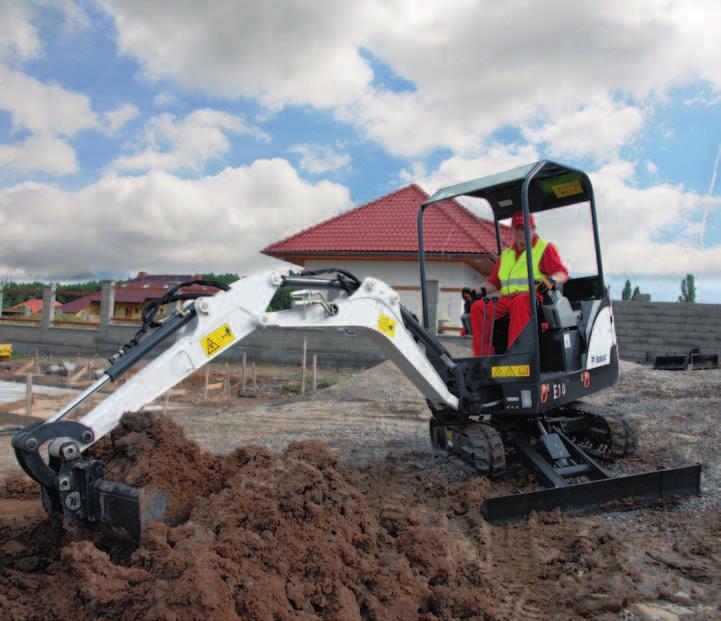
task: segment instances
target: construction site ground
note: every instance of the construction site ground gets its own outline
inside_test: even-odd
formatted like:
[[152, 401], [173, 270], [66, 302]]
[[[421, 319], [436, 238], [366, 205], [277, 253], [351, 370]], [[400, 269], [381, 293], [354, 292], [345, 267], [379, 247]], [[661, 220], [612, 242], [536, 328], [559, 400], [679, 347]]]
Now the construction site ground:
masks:
[[[620, 384], [590, 399], [627, 411], [639, 437], [639, 453], [609, 467], [615, 472], [633, 472], [703, 461], [703, 495], [648, 508], [618, 506], [586, 515], [536, 514], [519, 523], [491, 527], [479, 513], [485, 497], [538, 487], [528, 471], [518, 467], [496, 482], [479, 477], [457, 459], [431, 451], [427, 430], [428, 412], [423, 399], [390, 362], [365, 370], [319, 368], [319, 391], [299, 395], [300, 367], [258, 366], [255, 389], [248, 369], [243, 393], [240, 365], [213, 364], [208, 378], [202, 370], [150, 406], [147, 414], [126, 416], [121, 427], [91, 450], [107, 463], [107, 478], [165, 492], [170, 499], [167, 523], [149, 526], [138, 548], [95, 531], [70, 532], [53, 527], [41, 509], [37, 487], [21, 476], [10, 447], [10, 435], [0, 436], [0, 600], [3, 619], [249, 619], [277, 620], [342, 619], [721, 619], [721, 370], [662, 372], [624, 362]], [[103, 368], [102, 359], [73, 361], [88, 373], [73, 380], [44, 373], [51, 360], [41, 359], [30, 369], [27, 360], [2, 362], [0, 380], [24, 381], [25, 373], [34, 371], [33, 383], [79, 389], [91, 382], [92, 368]], [[33, 421], [18, 402], [0, 408], [0, 429]], [[32, 416], [45, 418], [69, 398], [63, 395], [36, 395]]]

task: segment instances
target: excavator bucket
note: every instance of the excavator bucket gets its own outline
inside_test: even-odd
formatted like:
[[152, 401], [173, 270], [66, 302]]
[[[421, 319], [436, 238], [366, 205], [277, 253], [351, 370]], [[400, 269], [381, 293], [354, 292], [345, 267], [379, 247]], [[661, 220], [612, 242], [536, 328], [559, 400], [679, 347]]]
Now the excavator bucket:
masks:
[[687, 370], [689, 366], [689, 355], [687, 354], [664, 353], [656, 356], [653, 369], [658, 370]]
[[588, 482], [571, 484], [534, 491], [490, 498], [485, 501], [482, 511], [486, 520], [494, 524], [520, 520], [534, 511], [550, 511], [556, 509], [573, 512], [580, 512], [612, 503], [615, 508], [626, 503], [646, 505], [662, 500], [700, 494], [701, 464], [667, 469], [625, 476], [605, 478]]
[[[104, 465], [100, 460], [84, 460], [77, 446], [88, 430], [76, 421], [57, 421], [49, 424], [38, 423], [28, 427], [14, 436], [12, 442], [18, 461], [24, 471], [41, 485], [43, 504], [46, 511], [52, 515], [62, 516], [67, 527], [73, 529], [84, 524], [97, 525], [123, 539], [138, 542], [144, 526], [151, 522], [163, 520], [168, 499], [161, 493], [133, 487], [104, 478]], [[50, 454], [47, 463], [40, 455], [39, 449], [46, 441], [58, 436], [65, 439], [57, 455]]]
[[103, 529], [110, 531], [117, 537], [138, 543], [143, 530], [149, 523], [161, 521], [165, 514], [167, 503], [167, 497], [160, 493], [132, 487], [109, 480], [101, 480], [96, 482], [95, 491], [95, 505], [97, 521]]

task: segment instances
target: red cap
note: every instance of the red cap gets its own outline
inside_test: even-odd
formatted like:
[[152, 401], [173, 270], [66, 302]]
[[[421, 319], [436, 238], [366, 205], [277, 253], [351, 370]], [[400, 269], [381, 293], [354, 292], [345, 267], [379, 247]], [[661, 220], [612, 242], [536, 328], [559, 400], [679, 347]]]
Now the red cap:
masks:
[[[522, 211], [518, 211], [512, 215], [511, 227], [524, 227], [524, 217]], [[529, 221], [532, 228], [535, 227], [535, 222], [533, 214], [529, 214]]]

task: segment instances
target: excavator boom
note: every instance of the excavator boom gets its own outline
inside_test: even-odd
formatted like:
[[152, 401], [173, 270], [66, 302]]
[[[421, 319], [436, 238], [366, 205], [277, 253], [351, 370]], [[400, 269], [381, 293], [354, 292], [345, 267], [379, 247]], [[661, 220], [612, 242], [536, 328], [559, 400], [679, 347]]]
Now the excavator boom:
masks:
[[[383, 282], [372, 278], [353, 282], [342, 278], [324, 279], [311, 275], [268, 272], [243, 278], [213, 296], [196, 299], [172, 315], [155, 330], [121, 353], [98, 381], [48, 420], [24, 429], [13, 438], [13, 446], [23, 470], [42, 485], [45, 506], [49, 511], [62, 514], [70, 527], [78, 521], [98, 522], [123, 537], [138, 540], [144, 523], [161, 519], [165, 507], [164, 497], [104, 479], [102, 462], [84, 460], [83, 452], [117, 426], [124, 413], [138, 411], [256, 330], [272, 327], [287, 329], [311, 328], [353, 332], [366, 336], [402, 370], [434, 407], [456, 409], [459, 403], [430, 362], [425, 351], [404, 327], [404, 312], [398, 294]], [[172, 335], [176, 341], [76, 422], [67, 418], [77, 407], [106, 384], [117, 379]], [[278, 286], [309, 287], [296, 293], [297, 307], [285, 311], [265, 312]], [[317, 292], [320, 288], [339, 289], [339, 295], [331, 302]], [[447, 352], [436, 352], [451, 370], [454, 364]], [[48, 445], [49, 461], [42, 459], [40, 449]]]

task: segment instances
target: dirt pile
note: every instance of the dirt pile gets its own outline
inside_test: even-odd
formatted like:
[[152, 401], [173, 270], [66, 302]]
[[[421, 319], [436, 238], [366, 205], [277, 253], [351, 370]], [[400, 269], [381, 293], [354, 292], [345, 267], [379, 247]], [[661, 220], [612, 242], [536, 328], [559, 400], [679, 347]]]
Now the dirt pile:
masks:
[[0, 524], [3, 539], [0, 587], [0, 603], [13, 619], [54, 618], [199, 619], [416, 619], [420, 614], [432, 619], [441, 607], [456, 609], [460, 617], [492, 611], [493, 588], [469, 567], [476, 589], [455, 596], [454, 580], [468, 581], [456, 574], [447, 557], [447, 534], [430, 531], [418, 515], [404, 509], [369, 506], [360, 490], [340, 471], [337, 457], [315, 441], [295, 443], [279, 456], [257, 447], [242, 448], [220, 459], [200, 452], [171, 421], [160, 417], [127, 416], [112, 438], [97, 449], [96, 456], [107, 459], [107, 476], [129, 484], [153, 487], [169, 493], [170, 524], [154, 524], [147, 529], [136, 551], [97, 534], [88, 540], [88, 533], [71, 534], [54, 531], [46, 521], [23, 524], [8, 520]]
[[35, 482], [24, 476], [19, 475], [15, 475], [0, 481], [0, 499], [18, 499], [35, 498], [38, 493], [38, 487]]
[[[425, 405], [425, 398], [414, 385], [396, 366], [392, 361], [387, 360], [335, 385], [314, 394], [312, 398], [317, 400], [350, 401], [368, 401], [382, 403], [413, 403]], [[446, 348], [453, 357], [464, 357], [471, 356], [470, 347], [464, 340], [459, 343], [444, 343]]]
[[694, 520], [664, 516], [663, 527], [675, 529], [674, 545], [664, 541], [653, 528], [625, 530], [599, 518], [569, 518], [556, 514], [533, 516], [525, 523], [493, 528], [482, 520], [478, 507], [493, 489], [487, 480], [475, 477], [449, 482], [436, 472], [421, 470], [413, 460], [391, 459], [368, 466], [340, 466], [337, 457], [317, 441], [297, 442], [278, 455], [259, 447], [245, 447], [220, 458], [204, 454], [165, 417], [130, 416], [95, 453], [107, 460], [108, 478], [165, 491], [170, 497], [170, 523], [149, 526], [137, 550], [96, 533], [69, 533], [53, 529], [40, 514], [23, 520], [0, 513], [0, 607], [8, 619], [252, 619], [275, 620], [346, 619], [542, 619], [613, 618], [633, 605], [663, 598], [715, 604], [721, 529], [718, 513]]

